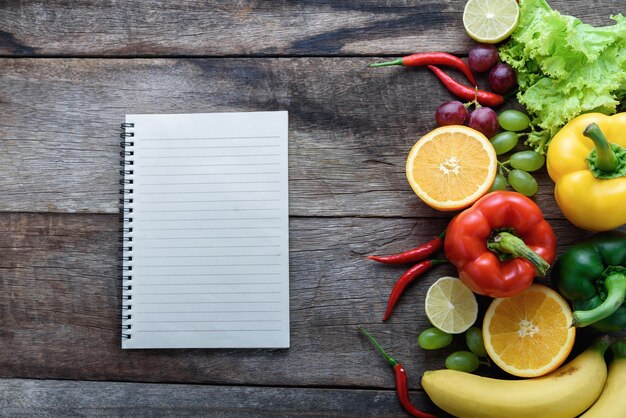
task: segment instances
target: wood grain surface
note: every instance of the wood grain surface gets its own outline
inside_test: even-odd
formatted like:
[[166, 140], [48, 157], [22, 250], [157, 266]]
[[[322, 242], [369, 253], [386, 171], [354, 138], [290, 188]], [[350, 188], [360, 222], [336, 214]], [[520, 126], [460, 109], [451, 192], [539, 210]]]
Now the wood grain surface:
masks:
[[[0, 215], [0, 246], [5, 249], [0, 257], [0, 296], [0, 316], [7, 319], [0, 325], [0, 377], [51, 378], [90, 380], [107, 380], [286, 386], [393, 387], [392, 375], [386, 363], [356, 329], [360, 325], [371, 331], [409, 369], [411, 388], [419, 388], [419, 376], [427, 369], [442, 367], [447, 350], [434, 353], [418, 349], [416, 343], [417, 333], [429, 326], [423, 310], [425, 290], [440, 276], [455, 274], [452, 266], [442, 266], [426, 274], [403, 297], [390, 320], [383, 324], [381, 320], [390, 289], [406, 266], [386, 267], [366, 259], [364, 255], [396, 251], [430, 239], [445, 227], [445, 220], [417, 219], [324, 218], [293, 218], [290, 223], [290, 274], [291, 348], [284, 350], [120, 350], [120, 283], [118, 277], [118, 220], [116, 215], [70, 214], [16, 214]], [[581, 235], [565, 221], [552, 222], [562, 248], [576, 241]], [[455, 348], [464, 347], [463, 339], [456, 339]]]
[[[49, 380], [0, 379], [0, 415], [14, 417], [47, 417], [51, 416], [74, 417], [128, 417], [137, 418], [162, 416], [175, 417], [205, 416], [225, 418], [282, 417], [326, 417], [363, 418], [367, 417], [386, 418], [404, 416], [394, 391], [384, 390], [344, 390], [333, 388], [299, 388], [158, 384], [143, 384], [120, 382], [81, 382]], [[435, 413], [438, 409], [424, 396], [412, 392], [411, 397], [416, 406]]]
[[[407, 266], [386, 267], [365, 259], [367, 254], [396, 252], [427, 241], [441, 232], [454, 214], [431, 210], [414, 195], [405, 178], [405, 156], [419, 137], [433, 128], [435, 107], [452, 97], [426, 69], [367, 68], [367, 64], [407, 53], [441, 50], [465, 56], [472, 44], [460, 23], [465, 0], [345, 1], [188, 1], [0, 0], [0, 257], [0, 416], [347, 416], [403, 416], [395, 395], [392, 370], [356, 328], [363, 325], [407, 368], [413, 402], [429, 411], [440, 413], [421, 390], [419, 380], [423, 371], [443, 367], [446, 354], [466, 346], [459, 337], [448, 350], [429, 352], [417, 348], [417, 334], [429, 325], [422, 308], [427, 287], [441, 276], [456, 274], [451, 266], [439, 266], [407, 290], [388, 323], [380, 322], [391, 287]], [[127, 113], [167, 113], [284, 110], [289, 111], [290, 288], [291, 348], [284, 350], [120, 350], [119, 222], [118, 217], [119, 126]], [[551, 182], [544, 169], [537, 174], [540, 189], [535, 199], [558, 235], [558, 251], [589, 235], [565, 221], [554, 200]], [[552, 7], [596, 25], [610, 24], [609, 15], [626, 12], [623, 0], [550, 0]], [[594, 334], [581, 329], [573, 355], [580, 351]], [[481, 367], [480, 374], [502, 376], [496, 369]], [[483, 311], [490, 300], [478, 298]], [[502, 108], [517, 107], [511, 100]]]
[[[405, 173], [405, 159], [414, 143], [435, 126], [434, 113], [439, 103], [453, 98], [427, 69], [367, 68], [367, 64], [379, 58], [155, 59], [6, 59], [0, 59], [0, 102], [2, 149], [0, 163], [6, 174], [0, 177], [0, 185], [5, 198], [0, 201], [1, 211], [118, 213], [119, 126], [127, 113], [169, 113], [233, 111], [284, 110], [289, 112], [289, 168], [290, 212], [291, 216], [353, 216], [446, 217], [450, 215], [426, 207], [409, 188]], [[555, 204], [552, 192], [552, 183], [543, 169], [539, 174], [540, 191], [535, 198], [550, 218], [562, 217]]]
[[[416, 49], [441, 50], [465, 54], [471, 44], [461, 24], [464, 0], [413, 0], [393, 1], [371, 0], [344, 0], [290, 1], [278, 0], [228, 1], [156, 0], [133, 2], [120, 1], [76, 0], [70, 2], [59, 0], [2, 0], [0, 4], [0, 54], [8, 56], [187, 56], [335, 56], [413, 53]], [[623, 11], [623, 0], [554, 0], [549, 3], [561, 12], [577, 16], [586, 22], [598, 25], [610, 24], [609, 16]]]

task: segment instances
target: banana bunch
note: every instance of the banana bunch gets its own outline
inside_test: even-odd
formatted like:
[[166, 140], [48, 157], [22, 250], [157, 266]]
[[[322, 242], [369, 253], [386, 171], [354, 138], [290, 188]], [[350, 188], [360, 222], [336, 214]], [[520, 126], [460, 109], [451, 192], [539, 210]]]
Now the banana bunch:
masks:
[[584, 417], [626, 418], [626, 346], [614, 350], [615, 357], [609, 373], [603, 356], [610, 344], [607, 339], [599, 339], [589, 348], [565, 365], [545, 376], [522, 380], [505, 380], [489, 378], [453, 370], [426, 371], [420, 383], [432, 401], [444, 411], [461, 418], [574, 418], [594, 405]]
[[606, 418], [610, 417], [619, 418], [626, 418], [626, 338], [612, 345], [613, 357], [613, 361], [609, 367], [608, 376], [604, 389], [599, 399], [579, 418]]

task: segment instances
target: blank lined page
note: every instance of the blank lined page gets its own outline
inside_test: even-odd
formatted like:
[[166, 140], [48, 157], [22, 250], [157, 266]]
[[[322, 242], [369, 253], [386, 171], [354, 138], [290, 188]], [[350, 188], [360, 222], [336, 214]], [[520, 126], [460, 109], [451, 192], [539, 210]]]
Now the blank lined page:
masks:
[[124, 303], [131, 306], [123, 312], [131, 317], [122, 321], [128, 337], [122, 339], [122, 348], [277, 348], [289, 346], [288, 200], [288, 135], [287, 112], [231, 113], [160, 115], [127, 115], [125, 123], [133, 125], [125, 131], [133, 134], [126, 169], [132, 168], [125, 178], [133, 181], [125, 187], [132, 188], [131, 201], [124, 204], [133, 220], [125, 225], [133, 230], [125, 233], [128, 249], [124, 263], [129, 280], [124, 283], [132, 288], [124, 290]]

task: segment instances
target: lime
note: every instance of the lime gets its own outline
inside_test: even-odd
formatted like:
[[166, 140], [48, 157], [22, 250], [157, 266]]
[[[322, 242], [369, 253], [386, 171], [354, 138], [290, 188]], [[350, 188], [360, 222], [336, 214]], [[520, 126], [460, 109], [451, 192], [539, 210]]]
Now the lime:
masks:
[[478, 312], [478, 305], [474, 293], [464, 284], [458, 278], [446, 276], [437, 280], [427, 291], [425, 302], [425, 308], [426, 314], [433, 326], [449, 334], [458, 334], [463, 332], [470, 328], [476, 321]]
[[468, 0], [465, 6], [463, 17], [463, 23], [466, 31], [470, 37], [479, 42], [493, 44], [501, 41], [507, 38], [514, 30], [518, 23], [519, 17], [519, 6], [516, 0]]

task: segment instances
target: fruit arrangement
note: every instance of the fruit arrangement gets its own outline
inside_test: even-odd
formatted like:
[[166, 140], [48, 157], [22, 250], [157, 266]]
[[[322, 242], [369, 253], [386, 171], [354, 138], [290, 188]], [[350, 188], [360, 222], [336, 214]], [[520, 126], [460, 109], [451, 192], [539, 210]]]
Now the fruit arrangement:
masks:
[[[407, 154], [406, 175], [410, 187], [423, 202], [436, 210], [456, 212], [444, 232], [425, 244], [398, 254], [368, 256], [371, 260], [389, 265], [410, 264], [391, 290], [382, 321], [388, 321], [405, 291], [422, 275], [442, 264], [454, 265], [459, 277], [445, 276], [435, 281], [425, 293], [424, 312], [431, 326], [421, 331], [416, 342], [424, 351], [443, 350], [452, 345], [457, 335], [463, 337], [467, 350], [457, 350], [446, 356], [444, 369], [425, 372], [420, 383], [432, 402], [447, 413], [462, 417], [626, 417], [626, 301], [626, 233], [617, 229], [626, 225], [626, 113], [616, 112], [622, 91], [615, 90], [614, 80], [626, 83], [626, 55], [614, 51], [626, 28], [626, 19], [617, 15], [615, 27], [595, 28], [552, 10], [543, 0], [467, 0], [462, 20], [469, 36], [478, 42], [468, 53], [467, 61], [443, 52], [420, 53], [370, 66], [377, 67], [396, 65], [427, 67], [458, 100], [447, 100], [434, 110], [435, 128], [421, 137]], [[574, 226], [597, 234], [571, 245], [557, 257], [557, 235], [532, 198], [539, 189], [533, 174], [545, 166], [555, 184], [554, 195], [563, 214]], [[595, 47], [595, 53], [571, 68], [580, 75], [587, 71], [592, 80], [583, 87], [539, 52], [538, 39], [555, 43], [556, 34], [575, 30], [579, 45], [558, 46], [555, 55], [564, 62]], [[395, 370], [399, 401], [411, 416], [433, 417], [412, 405], [408, 396], [406, 371], [366, 330], [360, 329]], [[565, 79], [571, 94], [588, 93], [593, 84], [598, 113], [588, 113], [587, 100], [579, 100], [577, 105], [554, 103], [555, 96], [566, 101]], [[573, 357], [578, 328], [594, 328], [596, 340]], [[526, 111], [514, 109], [498, 110], [515, 93]], [[483, 366], [495, 368], [507, 378], [484, 377], [475, 374]], [[459, 70], [471, 85], [463, 84], [449, 76], [441, 66]], [[475, 73], [484, 73], [490, 89], [478, 89]], [[490, 302], [482, 315], [476, 295]], [[536, 91], [550, 82], [544, 97]], [[612, 67], [619, 75], [606, 73]]]

